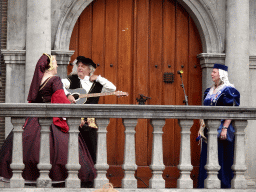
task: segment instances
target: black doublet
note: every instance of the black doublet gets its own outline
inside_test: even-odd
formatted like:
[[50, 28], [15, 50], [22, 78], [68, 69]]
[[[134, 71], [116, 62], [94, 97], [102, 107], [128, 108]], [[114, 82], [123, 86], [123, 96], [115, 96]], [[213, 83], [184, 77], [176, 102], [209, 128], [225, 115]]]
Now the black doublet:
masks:
[[[69, 75], [67, 79], [70, 81], [70, 87], [68, 88], [73, 89], [82, 88], [80, 81], [80, 78], [79, 80], [78, 75], [71, 75], [70, 77]], [[100, 83], [96, 82], [94, 82], [89, 92], [87, 93], [101, 93], [103, 87]], [[85, 103], [86, 104], [98, 104], [99, 98], [100, 97], [89, 97]]]

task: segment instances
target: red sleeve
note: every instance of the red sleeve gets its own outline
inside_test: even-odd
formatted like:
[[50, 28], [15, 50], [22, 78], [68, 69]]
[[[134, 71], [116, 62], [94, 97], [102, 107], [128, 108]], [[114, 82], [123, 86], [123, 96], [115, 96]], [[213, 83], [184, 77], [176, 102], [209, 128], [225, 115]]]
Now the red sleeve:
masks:
[[[70, 102], [67, 98], [65, 94], [63, 89], [58, 89], [60, 90], [55, 91], [52, 96], [51, 99], [51, 103], [66, 103], [70, 104]], [[61, 128], [61, 131], [67, 133], [69, 130], [69, 128], [66, 122], [67, 121], [62, 118], [58, 117], [53, 117], [53, 124]]]

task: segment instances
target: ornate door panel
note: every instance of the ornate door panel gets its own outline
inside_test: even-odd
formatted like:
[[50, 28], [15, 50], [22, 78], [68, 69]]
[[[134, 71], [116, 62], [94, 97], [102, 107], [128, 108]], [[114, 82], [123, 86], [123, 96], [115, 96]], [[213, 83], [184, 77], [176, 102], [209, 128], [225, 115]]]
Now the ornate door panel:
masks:
[[[75, 25], [71, 39], [70, 46], [70, 50], [75, 50], [75, 54], [71, 57], [72, 62], [79, 55], [92, 58], [94, 62], [98, 64], [96, 74], [100, 74], [110, 80], [117, 86], [117, 90], [124, 91], [129, 93], [129, 97], [118, 98], [114, 96], [100, 97], [100, 103], [107, 104], [138, 104], [137, 99], [140, 93], [151, 98], [145, 102], [149, 105], [183, 105], [184, 95], [181, 85], [181, 79], [177, 71], [184, 70], [182, 76], [188, 98], [189, 105], [201, 105], [201, 96], [202, 82], [201, 69], [199, 61], [196, 57], [202, 50], [199, 34], [193, 21], [183, 7], [174, 0], [96, 0], [91, 3], [83, 12]], [[166, 181], [166, 187], [176, 187], [177, 180], [180, 171], [176, 168], [179, 163], [180, 137], [180, 128], [177, 120], [167, 119], [163, 131], [164, 164], [166, 165], [163, 176]], [[121, 167], [124, 159], [124, 127], [120, 119], [111, 119], [108, 128], [107, 138], [108, 156], [108, 162], [110, 166], [108, 173], [108, 177], [115, 187], [121, 187], [121, 180], [124, 175]], [[151, 174], [149, 166], [151, 164], [152, 134], [153, 129], [149, 123], [149, 120], [139, 119], [136, 128], [136, 162], [139, 168], [136, 172], [136, 176], [138, 180], [138, 187], [147, 187]], [[196, 186], [199, 161], [199, 147], [195, 140], [198, 128], [198, 123], [196, 120], [194, 125], [191, 129], [191, 136], [192, 164], [194, 167], [191, 176]], [[164, 79], [164, 73], [169, 79]]]

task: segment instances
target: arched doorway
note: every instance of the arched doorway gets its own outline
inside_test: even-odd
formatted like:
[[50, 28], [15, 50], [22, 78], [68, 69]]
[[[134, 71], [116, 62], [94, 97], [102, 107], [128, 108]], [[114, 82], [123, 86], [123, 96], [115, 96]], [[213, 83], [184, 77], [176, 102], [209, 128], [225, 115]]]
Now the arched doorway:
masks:
[[[75, 26], [71, 37], [70, 46], [70, 50], [75, 50], [75, 54], [71, 57], [72, 62], [79, 55], [92, 58], [94, 62], [98, 64], [97, 73], [105, 77], [114, 83], [119, 91], [125, 91], [129, 93], [129, 97], [121, 98], [117, 98], [114, 96], [102, 97], [99, 103], [112, 104], [137, 104], [136, 98], [141, 94], [150, 97], [146, 104], [155, 105], [183, 105], [184, 96], [180, 77], [177, 73], [178, 70], [184, 70], [182, 76], [189, 102], [189, 105], [201, 105], [202, 74], [199, 61], [196, 57], [202, 50], [199, 34], [193, 21], [189, 15], [177, 1], [173, 0], [127, 0], [123, 1], [113, 0], [96, 0], [91, 3], [82, 13]], [[180, 129], [178, 125], [177, 120], [167, 119], [163, 131], [164, 164], [166, 165], [163, 176], [166, 181], [166, 187], [176, 187], [176, 181], [179, 176], [179, 171], [177, 167], [179, 163], [180, 137]], [[108, 155], [108, 163], [110, 166], [108, 173], [108, 177], [115, 187], [120, 187], [123, 176], [123, 172], [121, 166], [123, 164], [124, 136], [124, 128], [120, 119], [111, 119], [108, 129], [107, 139]], [[136, 127], [136, 162], [138, 166], [136, 173], [138, 180], [138, 187], [147, 187], [151, 174], [149, 166], [151, 162], [152, 140], [152, 128], [148, 120], [140, 119]], [[191, 136], [192, 164], [194, 167], [191, 176], [196, 186], [199, 161], [199, 147], [195, 140], [198, 128], [198, 121], [194, 125], [191, 129]], [[173, 77], [173, 81], [166, 82], [164, 78], [165, 74]]]

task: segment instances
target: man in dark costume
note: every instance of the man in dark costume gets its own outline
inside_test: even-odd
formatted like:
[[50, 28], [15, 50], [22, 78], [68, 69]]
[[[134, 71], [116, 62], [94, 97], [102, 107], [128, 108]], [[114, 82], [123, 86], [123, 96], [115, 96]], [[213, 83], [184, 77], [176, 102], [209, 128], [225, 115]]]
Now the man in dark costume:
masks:
[[[90, 59], [83, 56], [78, 56], [73, 63], [73, 69], [70, 75], [66, 79], [62, 79], [63, 87], [66, 95], [71, 103], [76, 103], [75, 98], [71, 95], [70, 90], [79, 88], [83, 88], [86, 93], [94, 93], [113, 92], [116, 90], [116, 86], [105, 78], [104, 78], [99, 75], [94, 75], [96, 68], [96, 64]], [[80, 131], [84, 140], [85, 141], [91, 156], [95, 165], [96, 162], [97, 140], [97, 127], [95, 123], [95, 118], [81, 118], [81, 124], [79, 128]], [[85, 104], [98, 104], [99, 97], [90, 97], [86, 100]]]

